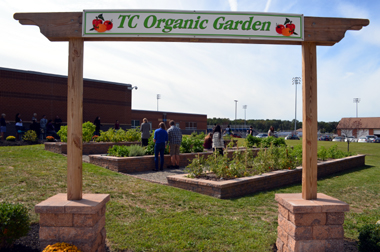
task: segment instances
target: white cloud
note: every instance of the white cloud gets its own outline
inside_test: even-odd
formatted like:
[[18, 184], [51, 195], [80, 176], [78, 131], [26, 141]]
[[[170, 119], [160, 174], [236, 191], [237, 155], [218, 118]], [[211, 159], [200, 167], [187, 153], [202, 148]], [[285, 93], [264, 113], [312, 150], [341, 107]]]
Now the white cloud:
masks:
[[237, 11], [237, 0], [228, 0], [230, 6], [230, 10], [233, 11]]
[[266, 6], [265, 7], [264, 12], [268, 12], [269, 9], [271, 4], [271, 0], [267, 0]]

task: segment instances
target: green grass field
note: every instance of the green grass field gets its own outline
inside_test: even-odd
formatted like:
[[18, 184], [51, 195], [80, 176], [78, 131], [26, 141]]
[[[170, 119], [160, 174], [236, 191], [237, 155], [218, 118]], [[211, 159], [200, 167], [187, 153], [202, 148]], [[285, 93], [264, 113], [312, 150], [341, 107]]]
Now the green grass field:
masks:
[[[107, 204], [106, 225], [108, 244], [113, 251], [125, 250], [142, 251], [270, 251], [277, 238], [277, 205], [274, 197], [276, 193], [301, 193], [301, 185], [294, 185], [230, 200], [223, 200], [167, 186], [151, 183], [114, 172], [84, 162], [83, 167], [83, 193], [105, 193], [111, 195], [111, 201]], [[42, 145], [36, 146], [10, 147], [0, 147], [0, 201], [18, 202], [28, 207], [33, 222], [38, 222], [39, 217], [34, 212], [34, 205], [58, 193], [66, 193], [66, 157], [45, 151]], [[350, 143], [350, 150], [360, 154], [366, 154], [366, 166], [361, 168], [338, 174], [318, 181], [318, 191], [337, 198], [350, 204], [350, 212], [346, 213], [344, 228], [346, 237], [357, 240], [358, 236], [357, 228], [369, 223], [374, 223], [380, 219], [380, 144]], [[335, 144], [342, 150], [347, 150], [347, 143], [317, 142], [327, 148]], [[287, 145], [301, 144], [301, 141], [287, 141]]]

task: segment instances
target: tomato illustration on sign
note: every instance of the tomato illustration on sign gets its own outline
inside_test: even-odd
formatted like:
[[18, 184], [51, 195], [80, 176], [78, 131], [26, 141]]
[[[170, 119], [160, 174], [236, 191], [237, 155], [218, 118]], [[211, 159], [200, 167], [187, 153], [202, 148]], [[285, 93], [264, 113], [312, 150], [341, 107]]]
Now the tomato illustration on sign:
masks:
[[[89, 30], [91, 31], [96, 30], [96, 31], [101, 33], [107, 31], [107, 30], [111, 30], [113, 27], [112, 19], [111, 21], [107, 20], [104, 19], [103, 14], [99, 14], [92, 22], [93, 26], [94, 27]], [[104, 20], [104, 24], [103, 22]]]
[[111, 21], [108, 20], [104, 22], [105, 27], [106, 25], [106, 30], [111, 30], [113, 27], [112, 19]]
[[294, 25], [290, 19], [286, 18], [284, 25], [280, 24], [277, 24], [276, 28], [276, 32], [279, 34], [282, 34], [284, 36], [291, 36], [293, 34], [298, 35], [295, 31], [296, 26]]

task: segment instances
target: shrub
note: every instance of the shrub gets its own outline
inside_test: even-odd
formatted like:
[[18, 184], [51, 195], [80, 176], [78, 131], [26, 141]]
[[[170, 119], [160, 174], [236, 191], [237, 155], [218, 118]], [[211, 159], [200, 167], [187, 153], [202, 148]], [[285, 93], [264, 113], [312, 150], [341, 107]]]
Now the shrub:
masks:
[[7, 247], [12, 245], [16, 240], [28, 234], [30, 222], [28, 214], [28, 209], [20, 204], [13, 204], [4, 202], [0, 204], [0, 249], [2, 246]]
[[202, 152], [204, 151], [203, 142], [204, 144], [204, 139], [193, 139], [192, 153], [193, 152]]
[[253, 146], [259, 147], [261, 142], [261, 138], [256, 137], [251, 135], [248, 135], [245, 140], [247, 147], [250, 148], [255, 147]]
[[16, 140], [15, 136], [8, 136], [6, 139], [6, 141], [15, 141]]
[[188, 177], [193, 178], [194, 178], [198, 177], [202, 175], [204, 171], [205, 161], [203, 157], [198, 155], [197, 157], [193, 159], [191, 163], [185, 168], [185, 170], [188, 174]]
[[[88, 142], [92, 140], [93, 134], [95, 131], [96, 127], [93, 123], [89, 122], [86, 122], [82, 124], [82, 141], [84, 142]], [[60, 130], [57, 133], [60, 138], [62, 142], [67, 142], [67, 134], [68, 134], [67, 130], [67, 126], [61, 126]]]
[[180, 147], [180, 153], [191, 153], [192, 145], [192, 141], [191, 137], [185, 136], [182, 139], [182, 141]]
[[91, 141], [96, 128], [96, 126], [91, 122], [86, 122], [82, 124], [82, 141], [85, 142], [89, 142]]
[[317, 154], [319, 159], [321, 159], [323, 161], [327, 160], [327, 151], [325, 147], [323, 146], [322, 145], [319, 149]]
[[35, 142], [37, 141], [37, 135], [35, 131], [33, 130], [29, 130], [22, 136], [24, 137], [22, 137], [24, 141], [28, 141]]
[[108, 154], [112, 156], [122, 157], [126, 157], [141, 156], [145, 155], [146, 150], [145, 149], [145, 148], [139, 145], [123, 146], [117, 145], [113, 145], [115, 146], [110, 147], [108, 151]]
[[126, 146], [113, 145], [114, 146], [110, 147], [107, 153], [112, 156], [121, 157], [128, 157], [129, 155], [129, 151], [126, 147], [125, 149]]
[[67, 142], [67, 126], [61, 126], [59, 131], [57, 133], [61, 140], [61, 142]]
[[139, 145], [133, 145], [129, 146], [126, 146], [129, 151], [129, 155], [130, 157], [137, 156], [144, 156], [145, 154], [145, 148]]
[[126, 132], [125, 136], [125, 138], [126, 136], [125, 141], [141, 141], [141, 132], [139, 128], [134, 128], [136, 129], [131, 129]]
[[57, 243], [52, 245], [48, 245], [43, 251], [44, 252], [61, 252], [68, 251], [77, 252], [81, 252], [81, 250], [80, 250], [74, 245], [62, 242], [63, 243]]
[[378, 224], [368, 224], [364, 226], [359, 230], [359, 236], [358, 248], [360, 252], [374, 251], [372, 252], [380, 251], [380, 225]]

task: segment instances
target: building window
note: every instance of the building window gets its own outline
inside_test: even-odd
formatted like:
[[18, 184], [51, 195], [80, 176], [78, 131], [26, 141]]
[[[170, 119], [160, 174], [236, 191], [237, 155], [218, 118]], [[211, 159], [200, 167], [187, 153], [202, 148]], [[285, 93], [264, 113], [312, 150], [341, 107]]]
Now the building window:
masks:
[[140, 126], [139, 120], [132, 120], [131, 124], [131, 128], [136, 128]]
[[186, 130], [196, 130], [197, 128], [197, 123], [195, 122], [187, 122], [186, 125]]

